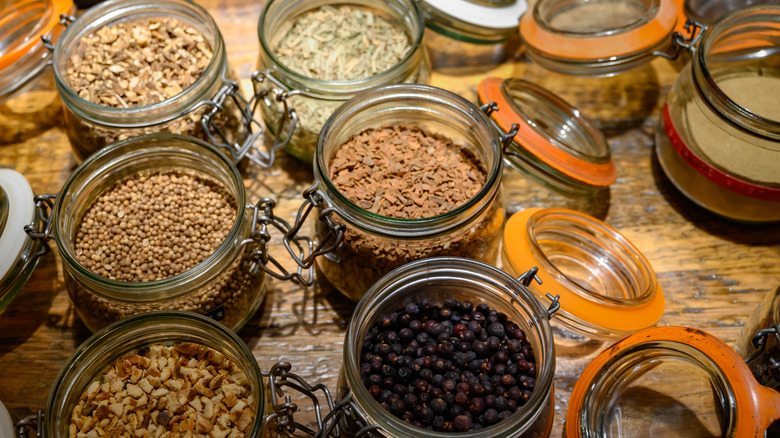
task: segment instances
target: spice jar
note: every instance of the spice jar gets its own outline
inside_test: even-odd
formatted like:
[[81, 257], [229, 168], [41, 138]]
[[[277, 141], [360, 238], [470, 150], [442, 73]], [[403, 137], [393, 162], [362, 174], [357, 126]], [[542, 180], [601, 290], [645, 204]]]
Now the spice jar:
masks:
[[345, 336], [343, 361], [339, 381], [339, 397], [351, 392], [354, 409], [374, 425], [383, 436], [402, 437], [444, 437], [452, 434], [423, 429], [394, 416], [374, 400], [362, 381], [360, 361], [364, 341], [371, 328], [383, 316], [425, 299], [440, 307], [446, 300], [469, 301], [476, 309], [481, 303], [503, 313], [523, 331], [532, 348], [535, 361], [535, 387], [524, 404], [518, 407], [515, 413], [488, 427], [457, 433], [464, 437], [490, 436], [495, 437], [546, 437], [550, 434], [554, 412], [553, 380], [555, 368], [555, 355], [548, 319], [550, 315], [518, 280], [495, 268], [473, 260], [450, 257], [437, 257], [415, 261], [395, 270], [378, 281], [360, 301], [353, 315]]
[[[359, 300], [372, 284], [392, 270], [412, 260], [439, 255], [461, 256], [491, 263], [496, 261], [504, 213], [500, 190], [502, 168], [500, 139], [484, 113], [470, 102], [448, 91], [424, 85], [403, 84], [383, 87], [361, 93], [343, 105], [331, 116], [321, 132], [314, 166], [315, 186], [309, 197], [330, 221], [345, 227], [340, 244], [332, 251], [316, 259], [319, 270], [336, 288], [353, 300]], [[336, 159], [338, 151], [350, 138], [367, 130], [392, 125], [413, 125], [432, 135], [449, 138], [462, 155], [467, 156], [484, 175], [484, 182], [475, 194], [459, 206], [432, 217], [404, 218], [385, 216], [374, 212], [371, 205], [359, 205], [337, 188], [340, 179], [332, 179], [333, 165], [342, 163]], [[453, 193], [460, 190], [467, 172], [436, 181], [438, 164], [428, 175], [421, 171], [420, 181], [436, 189], [442, 188]], [[333, 228], [325, 221], [318, 221], [316, 234], [321, 242], [332, 238]], [[377, 159], [379, 171], [398, 167]], [[417, 169], [430, 169], [425, 165], [415, 165]], [[397, 183], [408, 188], [408, 183]]]
[[65, 127], [75, 155], [80, 162], [110, 143], [140, 134], [168, 132], [195, 136], [221, 147], [237, 163], [249, 150], [240, 146], [244, 133], [243, 103], [232, 70], [228, 64], [223, 38], [213, 19], [204, 8], [185, 0], [164, 0], [152, 2], [145, 0], [118, 1], [114, 0], [93, 7], [68, 26], [53, 50], [54, 76], [58, 92], [64, 103]]
[[773, 291], [767, 294], [751, 315], [743, 327], [737, 342], [737, 350], [747, 363], [756, 380], [761, 384], [780, 391], [780, 286]]
[[567, 437], [622, 436], [646, 436], [649, 431], [666, 436], [695, 437], [701, 436], [744, 437], [763, 437], [772, 423], [780, 418], [780, 394], [757, 383], [736, 352], [715, 337], [697, 329], [684, 327], [656, 327], [639, 332], [619, 342], [600, 355], [586, 367], [573, 389], [568, 408], [565, 433]]
[[30, 277], [41, 255], [48, 251], [48, 247], [22, 233], [24, 226], [34, 220], [36, 216], [36, 211], [31, 187], [23, 175], [11, 169], [0, 169], [0, 247], [5, 255], [0, 261], [0, 314], [8, 306]]
[[[285, 146], [290, 154], [307, 163], [312, 162], [317, 144], [318, 135], [328, 117], [343, 103], [359, 92], [379, 86], [400, 83], [428, 83], [430, 75], [429, 59], [422, 43], [424, 24], [418, 3], [413, 0], [386, 0], [378, 1], [356, 0], [319, 0], [311, 2], [293, 2], [285, 0], [270, 0], [264, 8], [259, 20], [258, 33], [261, 48], [257, 67], [265, 70], [254, 73], [253, 83], [269, 137], [266, 142], [272, 150]], [[397, 62], [385, 70], [367, 73], [356, 78], [348, 77], [348, 72], [378, 63], [377, 57], [396, 56]], [[303, 50], [310, 46], [311, 56], [327, 56], [339, 61], [336, 66], [322, 65], [328, 59], [308, 60], [303, 64]], [[305, 19], [314, 28], [311, 35], [309, 28], [297, 30], [293, 25]], [[405, 40], [405, 53], [396, 53], [399, 42], [391, 38]], [[385, 23], [380, 32], [366, 30], [372, 26], [378, 26], [380, 22]], [[341, 52], [354, 58], [348, 59], [334, 57]], [[283, 57], [279, 51], [282, 44], [287, 51]], [[348, 41], [336, 44], [344, 39], [344, 35], [350, 36]], [[337, 11], [353, 11], [358, 17], [352, 17], [350, 12]], [[312, 14], [326, 14], [322, 18]]]
[[419, 2], [425, 18], [426, 26], [425, 44], [431, 56], [433, 67], [438, 71], [452, 69], [459, 71], [475, 69], [483, 70], [501, 63], [519, 51], [521, 42], [517, 30], [519, 19], [526, 10], [527, 5], [525, 0], [423, 0]]
[[[109, 323], [137, 313], [166, 309], [186, 310], [211, 315], [235, 331], [252, 317], [265, 296], [266, 272], [262, 261], [266, 242], [257, 230], [260, 226], [258, 218], [265, 207], [247, 204], [245, 187], [238, 171], [229, 159], [214, 147], [194, 138], [170, 134], [153, 134], [133, 138], [116, 143], [95, 153], [74, 171], [57, 195], [44, 195], [36, 198], [40, 206], [52, 208], [50, 216], [43, 223], [31, 224], [32, 235], [41, 239], [54, 238], [62, 261], [65, 283], [75, 309], [88, 328], [94, 331]], [[131, 184], [156, 174], [170, 174], [210, 183], [235, 209], [235, 217], [226, 229], [224, 239], [216, 243], [208, 223], [213, 213], [194, 216], [190, 207], [185, 211], [171, 211], [171, 207], [162, 207], [161, 191], [149, 188], [140, 193], [129, 189]], [[137, 266], [135, 272], [150, 273], [165, 266], [162, 262], [174, 253], [194, 254], [194, 249], [203, 248], [212, 241], [212, 253], [188, 269], [178, 267], [172, 276], [161, 275], [153, 278], [113, 279], [101, 270], [127, 272], [141, 256], [131, 254], [151, 252], [159, 255], [160, 262], [153, 260], [146, 266]], [[114, 196], [142, 200], [139, 208], [152, 209], [161, 220], [157, 222], [142, 219], [122, 220], [125, 211], [120, 208], [126, 201], [109, 200], [109, 206], [88, 217], [105, 193], [115, 193], [117, 188], [126, 192]], [[184, 196], [188, 199], [205, 198], [203, 187], [168, 184], [177, 192], [165, 194], [166, 199]], [[188, 215], [190, 223], [180, 235], [166, 229], [174, 223], [164, 219], [173, 215]], [[82, 226], [87, 221], [115, 224], [104, 233], [91, 238]], [[183, 237], [195, 235], [196, 243]], [[90, 268], [86, 262], [100, 260]], [[101, 235], [109, 236], [107, 241]]]
[[704, 32], [697, 47], [691, 47], [692, 59], [682, 72], [669, 93], [656, 134], [656, 150], [660, 165], [673, 184], [687, 197], [702, 207], [722, 217], [740, 222], [766, 222], [780, 220], [780, 118], [777, 111], [777, 100], [780, 96], [780, 72], [771, 55], [780, 47], [774, 35], [780, 22], [780, 6], [751, 6], [736, 11], [722, 18]]
[[51, 52], [46, 46], [58, 39], [64, 28], [58, 24], [62, 15], [70, 15], [74, 9], [72, 0], [29, 0], [4, 2], [0, 9], [0, 82], [0, 123], [4, 128], [0, 133], [0, 144], [23, 141], [55, 125], [59, 119], [61, 104], [56, 94], [51, 71]]
[[[166, 395], [184, 390], [196, 393], [186, 400], [197, 400], [202, 408], [202, 414], [192, 429], [203, 430], [210, 426], [215, 430], [225, 431], [217, 419], [204, 417], [209, 404], [204, 399], [232, 394], [236, 402], [253, 411], [253, 417], [244, 427], [244, 437], [266, 437], [266, 419], [270, 410], [268, 395], [257, 363], [252, 353], [239, 337], [222, 325], [202, 316], [185, 312], [168, 311], [137, 315], [106, 327], [83, 343], [62, 368], [50, 390], [43, 420], [43, 436], [76, 436], [69, 432], [74, 411], [82, 403], [90, 401], [97, 392], [106, 397], [117, 391], [115, 384], [119, 384], [119, 390], [138, 405], [144, 399], [161, 401], [164, 409], [172, 410], [173, 404], [183, 407], [176, 418], [160, 418], [166, 415], [162, 409], [154, 421], [142, 426], [140, 419], [133, 428], [137, 431], [151, 426], [166, 427], [167, 421], [176, 422], [185, 430], [187, 421], [194, 421], [187, 409], [195, 410], [195, 401], [183, 406]], [[175, 349], [179, 357], [191, 357], [190, 363], [177, 363], [162, 367], [163, 376], [156, 376], [157, 385], [150, 376], [157, 373], [148, 370], [160, 362], [154, 356], [156, 349]], [[227, 372], [209, 380], [215, 384], [192, 389], [205, 379], [191, 363], [207, 361]], [[95, 410], [90, 411], [86, 405], [74, 420], [88, 420], [91, 415], [102, 415]], [[109, 406], [111, 418], [123, 419], [128, 413], [121, 408], [114, 412], [114, 406]], [[123, 382], [131, 377], [122, 375], [137, 372], [140, 380]], [[211, 404], [215, 410], [219, 408], [225, 409], [224, 402], [216, 401]], [[164, 373], [174, 366], [176, 373]], [[115, 369], [119, 372], [111, 376], [106, 376]], [[104, 385], [95, 384], [105, 379]], [[238, 426], [231, 422], [230, 429]], [[238, 386], [248, 389], [237, 390]], [[185, 377], [192, 377], [183, 383]]]
[[599, 341], [614, 341], [656, 324], [664, 312], [664, 297], [651, 266], [638, 249], [616, 230], [597, 219], [573, 210], [530, 208], [515, 214], [506, 222], [501, 256], [504, 268], [511, 276], [519, 276], [528, 266], [539, 266], [537, 274], [542, 281], [545, 294], [533, 285], [528, 288], [537, 294], [537, 299], [544, 301], [546, 293], [560, 296], [561, 308], [553, 325], [560, 335], [555, 342], [565, 343], [572, 338], [571, 334]]
[[[512, 213], [520, 209], [538, 206], [551, 206], [571, 208], [595, 215], [605, 212], [609, 186], [616, 180], [617, 174], [606, 139], [602, 133], [576, 109], [548, 90], [521, 79], [504, 79], [490, 77], [481, 81], [478, 87], [479, 104], [495, 103], [498, 110], [489, 113], [494, 124], [503, 136], [517, 125], [517, 133], [503, 152], [505, 163], [520, 173], [524, 178], [508, 177], [504, 185], [508, 213]], [[536, 185], [547, 189], [540, 193]]]

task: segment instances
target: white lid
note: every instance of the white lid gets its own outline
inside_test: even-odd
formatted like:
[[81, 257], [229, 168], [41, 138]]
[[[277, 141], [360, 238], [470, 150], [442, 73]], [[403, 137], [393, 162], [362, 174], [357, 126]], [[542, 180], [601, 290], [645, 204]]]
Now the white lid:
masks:
[[527, 9], [527, 5], [526, 0], [518, 0], [512, 5], [501, 7], [495, 7], [482, 5], [466, 0], [424, 0], [428, 5], [439, 10], [443, 13], [464, 22], [487, 28], [501, 29], [504, 30], [518, 27], [520, 18]]
[[15, 436], [14, 428], [14, 424], [9, 412], [0, 401], [0, 437], [7, 437], [11, 438]]
[[23, 175], [13, 169], [0, 169], [0, 187], [7, 196], [9, 209], [6, 224], [0, 232], [0, 254], [4, 255], [0, 259], [0, 279], [2, 279], [16, 262], [24, 246], [27, 236], [24, 230], [24, 226], [30, 223], [34, 215], [35, 209], [34, 196], [30, 185]]

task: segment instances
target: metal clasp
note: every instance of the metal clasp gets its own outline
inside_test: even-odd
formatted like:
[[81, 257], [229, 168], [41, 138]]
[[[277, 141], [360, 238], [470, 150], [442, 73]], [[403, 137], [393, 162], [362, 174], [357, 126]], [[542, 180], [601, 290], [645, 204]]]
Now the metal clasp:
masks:
[[[76, 20], [75, 16], [65, 14], [61, 14], [60, 17], [59, 24], [66, 27]], [[54, 51], [55, 47], [54, 43], [52, 41], [50, 36], [46, 35], [41, 35], [41, 39], [44, 46], [50, 51]]]
[[688, 35], [684, 35], [680, 32], [674, 32], [671, 37], [672, 41], [671, 54], [660, 51], [653, 52], [653, 55], [662, 57], [671, 60], [675, 60], [678, 58], [682, 48], [683, 48], [691, 52], [695, 51], [695, 48], [701, 38], [703, 31], [707, 29], [707, 26], [699, 23], [692, 19], [687, 19], [684, 28], [688, 33]]
[[43, 410], [38, 410], [37, 414], [31, 414], [16, 422], [15, 426], [16, 438], [29, 438], [28, 430], [34, 430], [37, 438], [43, 437]]
[[[540, 285], [544, 283], [537, 274], [539, 270], [537, 266], [532, 268], [520, 275], [517, 280], [527, 287], [531, 285], [532, 281], [536, 281]], [[546, 311], [547, 313], [548, 319], [551, 319], [560, 308], [560, 295], [554, 295], [547, 293], [544, 295], [551, 300], [550, 305]]]
[[[255, 262], [250, 271], [255, 274], [260, 268], [277, 279], [290, 280], [295, 283], [309, 286], [313, 284], [313, 264], [316, 257], [334, 250], [342, 241], [346, 227], [342, 224], [335, 223], [330, 217], [334, 210], [330, 208], [325, 208], [323, 198], [314, 185], [303, 193], [305, 200], [299, 209], [295, 221], [292, 226], [285, 220], [275, 215], [273, 210], [276, 205], [276, 201], [270, 198], [263, 198], [254, 205], [246, 208], [253, 210], [253, 217], [250, 238], [243, 241], [241, 245], [257, 244], [258, 248], [252, 251], [252, 258]], [[268, 253], [268, 243], [271, 239], [270, 226], [283, 233], [283, 243], [288, 253], [298, 266], [297, 271], [292, 273], [285, 269], [279, 261]], [[325, 224], [328, 231], [324, 239], [315, 245], [314, 240], [307, 236], [299, 236], [298, 233], [309, 214], [313, 208], [321, 209], [319, 220]]]
[[[752, 343], [756, 350], [752, 355], [745, 360], [746, 364], [753, 361], [763, 354], [766, 349], [768, 341], [768, 337], [773, 334], [776, 338], [778, 344], [780, 344], [780, 324], [775, 325], [761, 330], [752, 338]], [[767, 369], [775, 371], [780, 369], [780, 363], [769, 357], [770, 363], [766, 364]]]
[[24, 226], [24, 232], [32, 239], [44, 242], [39, 251], [32, 258], [40, 257], [48, 253], [50, 249], [47, 242], [52, 239], [54, 234], [53, 229], [53, 220], [52, 215], [54, 207], [54, 202], [57, 196], [56, 194], [46, 194], [33, 197], [36, 207], [36, 220], [32, 223]]

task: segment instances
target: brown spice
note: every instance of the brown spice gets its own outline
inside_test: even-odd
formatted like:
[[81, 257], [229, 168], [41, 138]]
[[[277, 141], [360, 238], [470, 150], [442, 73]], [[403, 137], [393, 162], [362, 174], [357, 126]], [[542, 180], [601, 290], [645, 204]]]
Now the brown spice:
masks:
[[449, 212], [473, 198], [484, 185], [486, 175], [478, 159], [466, 149], [456, 145], [449, 138], [436, 134], [428, 134], [416, 126], [398, 125], [367, 130], [350, 138], [337, 151], [330, 165], [330, 177], [339, 191], [360, 207], [382, 216], [407, 219], [430, 218]]
[[212, 181], [174, 172], [147, 175], [139, 173], [117, 183], [101, 195], [85, 213], [75, 237], [75, 245], [78, 262], [99, 275], [116, 280], [138, 282], [159, 280], [179, 274], [202, 262], [223, 242], [235, 222], [236, 212], [235, 202], [225, 189]]
[[71, 415], [70, 438], [109, 436], [147, 436], [242, 437], [250, 434], [255, 414], [255, 402], [250, 383], [245, 374], [236, 364], [219, 352], [208, 347], [191, 343], [182, 343], [169, 347], [155, 344], [134, 354], [126, 355], [108, 367], [99, 378], [91, 382], [83, 392]]

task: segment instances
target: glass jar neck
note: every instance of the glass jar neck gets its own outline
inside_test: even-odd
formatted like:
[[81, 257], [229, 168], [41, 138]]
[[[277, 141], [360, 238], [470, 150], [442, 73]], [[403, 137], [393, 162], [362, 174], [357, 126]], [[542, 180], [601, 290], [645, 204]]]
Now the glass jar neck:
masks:
[[[186, 292], [185, 287], [191, 289], [207, 283], [221, 272], [234, 260], [237, 253], [243, 250], [243, 241], [248, 236], [250, 215], [246, 213], [246, 194], [242, 179], [237, 169], [227, 157], [205, 142], [190, 137], [173, 134], [152, 134], [135, 137], [116, 143], [99, 151], [79, 166], [59, 192], [52, 216], [54, 221], [55, 238], [62, 260], [76, 280], [86, 285], [95, 293], [117, 300], [137, 302], [154, 302], [172, 298]], [[215, 251], [198, 265], [180, 274], [165, 279], [146, 282], [129, 282], [113, 280], [96, 274], [81, 264], [76, 257], [75, 238], [83, 216], [101, 194], [116, 183], [139, 172], [169, 171], [170, 170], [210, 177], [222, 184], [235, 201], [236, 209], [236, 219], [226, 238]]]
[[[348, 99], [357, 92], [383, 85], [403, 82], [408, 77], [412, 75], [425, 60], [425, 52], [421, 43], [425, 26], [418, 2], [413, 0], [350, 0], [346, 3], [342, 0], [319, 0], [304, 2], [293, 2], [281, 0], [270, 0], [263, 9], [258, 24], [258, 36], [260, 43], [260, 63], [282, 82], [291, 89], [337, 99]], [[412, 43], [411, 47], [403, 59], [390, 69], [373, 76], [359, 80], [345, 81], [329, 81], [312, 78], [301, 74], [289, 68], [280, 62], [273, 49], [278, 42], [290, 28], [291, 24], [300, 14], [327, 5], [345, 5], [375, 10], [404, 28]]]
[[[222, 36], [214, 20], [206, 10], [199, 6], [186, 0], [159, 0], [152, 2], [145, 0], [114, 0], [99, 5], [91, 9], [68, 27], [55, 47], [53, 61], [55, 82], [59, 93], [67, 107], [80, 116], [97, 124], [106, 126], [128, 128], [156, 125], [175, 119], [195, 109], [213, 97], [224, 84], [223, 78], [227, 72], [226, 52]], [[125, 108], [119, 108], [97, 104], [83, 99], [69, 86], [67, 73], [71, 59], [82, 46], [81, 39], [106, 26], [110, 26], [122, 21], [142, 18], [163, 16], [175, 18], [193, 27], [201, 32], [213, 51], [213, 57], [199, 78], [189, 87], [173, 97], [151, 105]]]
[[[443, 234], [462, 227], [479, 217], [491, 204], [499, 192], [502, 172], [502, 152], [499, 138], [488, 117], [478, 108], [463, 98], [448, 91], [430, 86], [414, 84], [386, 86], [359, 94], [340, 107], [326, 122], [320, 134], [314, 165], [315, 179], [326, 200], [348, 224], [374, 234], [406, 239], [425, 238]], [[483, 163], [486, 176], [485, 183], [478, 193], [465, 203], [449, 212], [434, 217], [417, 219], [404, 219], [382, 216], [359, 207], [338, 190], [330, 178], [330, 163], [339, 147], [351, 137], [368, 129], [402, 123], [413, 123], [422, 126], [430, 125], [434, 131], [439, 127], [451, 128], [469, 144], [460, 145], [470, 150]]]
[[706, 31], [694, 55], [692, 63], [692, 73], [693, 81], [704, 101], [721, 119], [752, 134], [780, 141], [780, 119], [775, 111], [775, 116], [758, 114], [749, 108], [735, 101], [739, 96], [727, 94], [719, 84], [725, 79], [745, 77], [769, 76], [780, 77], [780, 71], [771, 65], [771, 59], [777, 55], [778, 46], [775, 40], [780, 23], [780, 6], [765, 6], [758, 5], [743, 8], [722, 18]]

